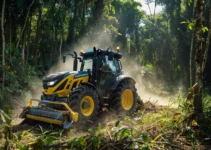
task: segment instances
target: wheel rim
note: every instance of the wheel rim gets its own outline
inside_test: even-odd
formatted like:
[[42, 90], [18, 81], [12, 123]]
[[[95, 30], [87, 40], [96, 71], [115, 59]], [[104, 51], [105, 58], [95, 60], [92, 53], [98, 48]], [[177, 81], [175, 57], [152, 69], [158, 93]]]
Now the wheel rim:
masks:
[[[85, 96], [82, 100], [80, 104], [80, 107], [81, 111], [84, 116], [89, 116], [93, 113], [94, 107], [94, 102], [93, 98], [89, 96]], [[83, 106], [84, 104], [87, 105], [87, 108], [84, 108]]]
[[126, 110], [130, 110], [132, 108], [134, 101], [133, 92], [129, 89], [128, 89], [124, 90], [124, 92], [122, 94], [121, 99], [122, 107]]

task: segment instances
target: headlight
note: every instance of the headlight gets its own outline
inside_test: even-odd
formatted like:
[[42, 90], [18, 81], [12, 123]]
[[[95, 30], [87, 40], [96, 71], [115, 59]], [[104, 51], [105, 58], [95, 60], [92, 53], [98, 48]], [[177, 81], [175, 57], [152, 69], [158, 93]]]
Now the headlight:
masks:
[[57, 80], [53, 81], [51, 81], [46, 84], [49, 86], [51, 86], [55, 84]]

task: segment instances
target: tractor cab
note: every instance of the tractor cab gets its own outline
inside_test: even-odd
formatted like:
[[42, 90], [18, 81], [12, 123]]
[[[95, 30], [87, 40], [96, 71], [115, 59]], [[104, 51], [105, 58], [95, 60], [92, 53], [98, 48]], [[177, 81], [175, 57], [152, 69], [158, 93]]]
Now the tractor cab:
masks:
[[84, 52], [82, 51], [80, 54], [83, 58], [81, 62], [81, 66], [80, 71], [87, 71], [90, 77], [90, 82], [92, 83], [99, 88], [105, 88], [106, 84], [108, 84], [111, 79], [112, 81], [112, 78], [118, 75], [122, 74], [122, 69], [120, 60], [122, 56], [122, 53], [120, 53], [117, 51], [104, 50], [100, 49], [96, 50], [95, 48], [92, 50], [88, 50]]

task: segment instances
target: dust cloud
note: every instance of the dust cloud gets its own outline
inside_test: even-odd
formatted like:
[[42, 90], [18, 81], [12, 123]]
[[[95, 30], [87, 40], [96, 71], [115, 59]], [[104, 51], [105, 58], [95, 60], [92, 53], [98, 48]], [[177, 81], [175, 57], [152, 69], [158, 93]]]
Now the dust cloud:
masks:
[[153, 70], [151, 70], [144, 66], [138, 65], [135, 61], [123, 56], [122, 61], [121, 59], [123, 67], [124, 73], [125, 74], [131, 76], [136, 81], [136, 85], [137, 91], [141, 99], [145, 102], [149, 101], [157, 105], [167, 106], [172, 107], [178, 107], [178, 97], [184, 97], [184, 93], [185, 89], [182, 81], [178, 81], [178, 85], [172, 85], [168, 83], [168, 85], [163, 79], [159, 79], [156, 75], [158, 73]]
[[[157, 104], [158, 105], [168, 105], [169, 103], [169, 97], [167, 96], [161, 96], [147, 90], [146, 88], [151, 85], [149, 85], [149, 83], [155, 82], [153, 83], [156, 84], [155, 81], [145, 81], [148, 80], [155, 80], [150, 78], [146, 79], [144, 77], [146, 73], [147, 75], [148, 76], [150, 76], [149, 72], [148, 75], [146, 72], [147, 67], [146, 69], [145, 67], [139, 65], [132, 60], [131, 60], [128, 58], [124, 58], [124, 55], [122, 61], [122, 62], [124, 74], [125, 74], [132, 77], [136, 82], [136, 85], [137, 91], [141, 99], [145, 102], [149, 101]], [[146, 82], [149, 82], [148, 85]], [[153, 88], [153, 84], [152, 87], [150, 88]]]
[[[22, 94], [11, 99], [12, 109], [13, 107], [12, 116], [13, 119], [12, 124], [14, 125], [19, 124], [24, 119], [20, 119], [19, 116], [23, 110], [24, 107], [28, 106], [28, 103], [30, 99], [40, 99], [40, 95], [42, 94], [42, 80], [38, 78], [34, 77], [32, 78], [30, 78], [29, 82], [28, 80], [29, 85], [29, 89], [26, 91], [22, 91]], [[36, 106], [39, 104], [36, 102], [34, 102], [33, 105]]]
[[[144, 102], [149, 101], [156, 103], [159, 105], [169, 105], [170, 101], [168, 101], [173, 99], [169, 94], [167, 91], [165, 94], [156, 94], [149, 90], [150, 89], [154, 88], [159, 83], [163, 81], [158, 81], [158, 80], [153, 78], [153, 79], [148, 78], [147, 80], [149, 80], [150, 85], [147, 89], [146, 84], [146, 79], [142, 77], [146, 76], [146, 67], [138, 65], [134, 60], [131, 60], [131, 58], [127, 58], [127, 56], [124, 56], [124, 52], [123, 54], [122, 63], [124, 74], [128, 75], [135, 79], [137, 91], [141, 98]], [[110, 47], [110, 49], [115, 49], [114, 45], [117, 46], [113, 42], [111, 35], [105, 32], [100, 33], [102, 34], [97, 34], [93, 36], [88, 36], [88, 35], [82, 38], [72, 46], [71, 47], [67, 47], [65, 48], [69, 50], [68, 51], [63, 53], [64, 54], [73, 53], [74, 49], [79, 55], [80, 50], [82, 50], [93, 49], [94, 45], [97, 49], [99, 48], [106, 49]], [[58, 62], [58, 63], [51, 68], [47, 73], [45, 76], [58, 72], [71, 71], [73, 70], [73, 60], [71, 56], [67, 56], [66, 60], [66, 64], [62, 62], [61, 57]], [[42, 80], [40, 79], [34, 79], [29, 83], [31, 86], [30, 93], [28, 97], [30, 97], [30, 95], [34, 98], [39, 99], [41, 94], [42, 94]], [[78, 64], [78, 71], [80, 68], [80, 61]], [[120, 47], [121, 49], [121, 45], [119, 45]], [[181, 92], [181, 87], [180, 90]]]
[[[96, 34], [92, 35], [86, 35], [71, 46], [67, 46], [65, 47], [66, 51], [62, 53], [65, 54], [73, 54], [74, 51], [76, 51], [78, 55], [79, 54], [81, 50], [86, 50], [93, 49], [93, 47], [105, 49], [111, 48], [113, 47], [113, 43], [112, 40], [111, 35], [106, 32], [101, 32], [99, 35], [97, 32], [93, 32]], [[63, 63], [61, 58], [57, 59], [59, 60], [57, 64], [50, 69], [47, 74], [48, 75], [56, 72], [71, 71], [73, 70], [73, 59], [71, 56], [67, 56], [66, 58], [66, 62], [64, 63]], [[80, 68], [80, 63], [78, 63], [78, 71]]]

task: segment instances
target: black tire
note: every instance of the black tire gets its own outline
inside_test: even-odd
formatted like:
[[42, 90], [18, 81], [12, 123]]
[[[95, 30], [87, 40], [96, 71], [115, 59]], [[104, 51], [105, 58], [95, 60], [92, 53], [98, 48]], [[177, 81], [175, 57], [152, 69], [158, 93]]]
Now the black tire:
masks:
[[[124, 80], [117, 86], [116, 90], [112, 93], [111, 98], [110, 108], [117, 114], [126, 115], [131, 115], [136, 109], [137, 102], [138, 98], [138, 95], [136, 91], [137, 91], [135, 87], [134, 83], [133, 83], [129, 80]], [[125, 97], [126, 101], [126, 104], [124, 101], [122, 97]], [[128, 95], [130, 95], [129, 97], [128, 99]], [[128, 102], [128, 106], [127, 104]]]
[[93, 121], [96, 117], [98, 115], [99, 109], [99, 99], [96, 90], [93, 89], [93, 88], [86, 85], [83, 85], [75, 89], [70, 93], [69, 98], [68, 104], [72, 110], [78, 113], [79, 115], [78, 121], [80, 122], [89, 121], [87, 120]]

